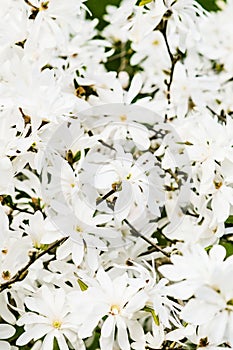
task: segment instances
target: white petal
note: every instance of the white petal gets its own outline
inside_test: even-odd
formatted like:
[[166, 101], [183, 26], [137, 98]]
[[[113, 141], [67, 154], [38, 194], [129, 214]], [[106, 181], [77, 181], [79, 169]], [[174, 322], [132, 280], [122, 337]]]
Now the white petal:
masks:
[[121, 317], [117, 317], [117, 331], [118, 329], [117, 336], [117, 340], [120, 347], [120, 349], [125, 350], [130, 350], [130, 346], [129, 342], [128, 335], [125, 322], [124, 321]]
[[99, 263], [98, 265], [98, 256], [99, 258], [98, 250], [92, 247], [87, 247], [87, 262], [89, 267], [94, 271], [96, 271], [98, 267]]
[[131, 136], [138, 149], [143, 150], [147, 150], [150, 146], [150, 142], [147, 129], [143, 126], [141, 125], [137, 125], [136, 123], [134, 124], [129, 124], [128, 129]]
[[44, 339], [43, 341], [42, 350], [52, 350], [53, 348], [54, 335], [51, 331], [51, 333], [47, 334]]
[[73, 242], [72, 253], [72, 258], [74, 262], [77, 266], [79, 266], [83, 260], [84, 254], [84, 245], [82, 244], [78, 244], [80, 243]]
[[15, 328], [13, 326], [6, 324], [0, 324], [0, 339], [5, 339], [9, 338], [13, 336], [15, 332]]
[[146, 300], [147, 302], [148, 297], [144, 291], [139, 291], [137, 294], [132, 297], [126, 307], [127, 312], [132, 313], [141, 309], [145, 306]]
[[30, 331], [26, 331], [26, 332], [20, 335], [16, 342], [16, 345], [22, 346], [27, 344], [33, 339], [33, 335], [31, 335]]
[[11, 348], [10, 344], [8, 342], [4, 341], [1, 341], [0, 339], [0, 349], [3, 350], [10, 350]]
[[221, 193], [220, 190], [212, 199], [211, 206], [215, 216], [218, 221], [219, 222], [223, 222], [228, 218], [230, 210], [230, 205]]
[[104, 337], [101, 333], [100, 340], [100, 349], [103, 350], [109, 349], [113, 349], [114, 335], [114, 331], [108, 336], [110, 337]]
[[142, 87], [142, 79], [140, 74], [138, 72], [133, 78], [129, 89], [127, 93], [126, 100], [125, 99], [126, 104], [130, 104], [132, 101], [137, 95], [140, 91]]
[[131, 186], [127, 181], [123, 181], [122, 184], [122, 189], [119, 194], [119, 197], [117, 198], [114, 210], [114, 214], [117, 220], [120, 222], [126, 218], [128, 216], [130, 209], [132, 201], [132, 190]]
[[59, 347], [60, 350], [69, 350], [69, 348], [67, 344], [63, 335], [64, 334], [60, 334], [57, 336], [56, 337]]
[[110, 315], [105, 321], [101, 329], [101, 335], [104, 337], [109, 337], [114, 330], [115, 328], [115, 319], [114, 317]]
[[200, 325], [205, 323], [211, 320], [215, 315], [218, 311], [218, 307], [212, 304], [209, 304], [203, 301], [193, 299], [189, 301], [181, 312], [181, 318], [188, 322], [189, 322], [195, 325]]
[[224, 247], [220, 245], [216, 245], [214, 246], [213, 246], [209, 253], [210, 258], [214, 261], [219, 262], [224, 260], [226, 255], [226, 251]]

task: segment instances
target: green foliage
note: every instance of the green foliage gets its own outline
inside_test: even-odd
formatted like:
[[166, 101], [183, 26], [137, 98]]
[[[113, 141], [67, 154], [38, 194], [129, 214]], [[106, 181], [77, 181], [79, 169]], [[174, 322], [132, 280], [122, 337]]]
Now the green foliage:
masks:
[[103, 19], [103, 14], [105, 13], [105, 9], [107, 5], [112, 5], [119, 6], [119, 5], [121, 1], [119, 0], [98, 0], [100, 1], [92, 0], [87, 0], [86, 4], [89, 9], [91, 10], [92, 14], [91, 18], [97, 18], [99, 19], [99, 23], [98, 28], [101, 29], [105, 26], [106, 22]]
[[140, 0], [139, 6], [142, 6], [147, 4], [153, 1], [151, 0], [142, 0], [141, 2]]
[[228, 224], [233, 224], [233, 215], [230, 215], [226, 221], [225, 223]]
[[143, 310], [147, 312], [150, 312], [156, 325], [159, 326], [160, 324], [159, 319], [155, 312], [153, 308], [146, 306], [145, 306]]
[[204, 8], [209, 11], [216, 11], [220, 9], [218, 7], [215, 0], [198, 0], [198, 1], [203, 7]]
[[226, 257], [230, 257], [229, 256], [233, 255], [233, 242], [226, 241], [224, 240], [220, 240], [220, 245], [222, 245], [226, 250]]
[[59, 345], [58, 347], [58, 343], [55, 337], [54, 339], [53, 346], [53, 350], [60, 350]]
[[88, 286], [80, 279], [78, 279], [78, 283], [81, 290], [82, 291], [84, 291], [88, 289]]
[[92, 345], [87, 346], [87, 349], [90, 350], [95, 350], [99, 348], [99, 344], [100, 332], [99, 333], [98, 331], [94, 333], [94, 338], [92, 343], [90, 344]]

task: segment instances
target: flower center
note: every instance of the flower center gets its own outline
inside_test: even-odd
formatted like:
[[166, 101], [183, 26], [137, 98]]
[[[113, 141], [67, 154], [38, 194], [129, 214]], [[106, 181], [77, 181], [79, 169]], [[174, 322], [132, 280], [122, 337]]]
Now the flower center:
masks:
[[120, 118], [121, 121], [124, 122], [127, 120], [127, 116], [125, 115], [121, 115]]
[[223, 185], [222, 181], [214, 181], [215, 188], [218, 189]]
[[120, 307], [117, 305], [112, 305], [110, 309], [110, 314], [114, 316], [119, 314], [120, 312]]
[[80, 233], [84, 231], [83, 230], [80, 226], [77, 225], [75, 229], [76, 231], [76, 232]]
[[62, 324], [61, 321], [55, 320], [54, 322], [53, 320], [52, 326], [57, 329], [60, 329]]

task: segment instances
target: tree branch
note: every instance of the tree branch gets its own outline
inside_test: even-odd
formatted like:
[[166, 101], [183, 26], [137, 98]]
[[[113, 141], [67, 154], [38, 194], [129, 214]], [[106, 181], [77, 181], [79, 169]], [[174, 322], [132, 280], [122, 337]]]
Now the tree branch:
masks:
[[130, 227], [131, 231], [131, 233], [137, 236], [138, 236], [144, 240], [148, 243], [158, 251], [160, 252], [167, 257], [170, 258], [170, 254], [166, 252], [156, 244], [153, 242], [148, 238], [141, 233], [131, 224], [130, 223], [127, 219], [122, 220]]
[[65, 237], [61, 239], [56, 241], [48, 246], [48, 248], [42, 251], [37, 254], [34, 252], [32, 253], [29, 260], [27, 264], [22, 268], [9, 280], [1, 284], [0, 285], [0, 292], [8, 288], [14, 283], [22, 281], [26, 276], [28, 272], [28, 268], [37, 260], [46, 254], [50, 252], [55, 248], [64, 243], [68, 238], [69, 237]]
[[163, 35], [167, 50], [171, 61], [170, 76], [169, 80], [165, 80], [165, 84], [167, 85], [167, 94], [168, 104], [171, 104], [171, 87], [173, 79], [175, 67], [176, 63], [179, 61], [180, 57], [180, 55], [178, 54], [174, 55], [171, 51], [167, 36], [167, 21], [168, 20], [164, 21], [162, 28], [161, 27], [160, 31], [162, 34]]

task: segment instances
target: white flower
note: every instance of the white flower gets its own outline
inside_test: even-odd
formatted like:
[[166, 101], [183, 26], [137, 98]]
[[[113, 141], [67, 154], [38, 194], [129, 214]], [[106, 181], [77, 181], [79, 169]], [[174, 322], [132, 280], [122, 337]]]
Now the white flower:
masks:
[[159, 208], [153, 208], [153, 203], [148, 203], [152, 196], [150, 193], [150, 187], [151, 187], [148, 175], [155, 166], [155, 159], [149, 152], [142, 155], [135, 161], [130, 153], [124, 153], [123, 149], [119, 149], [119, 153], [117, 151], [113, 159], [110, 158], [108, 163], [100, 167], [95, 176], [95, 187], [103, 193], [108, 193], [111, 189], [116, 188], [116, 192], [117, 198], [114, 207], [114, 214], [117, 220], [121, 221], [127, 217], [130, 211], [131, 207], [136, 206], [143, 212], [148, 204], [155, 213], [159, 213]]
[[31, 297], [27, 297], [25, 300], [25, 304], [30, 311], [21, 316], [17, 323], [21, 326], [24, 325], [25, 331], [17, 340], [17, 345], [21, 346], [27, 344], [32, 340], [37, 340], [43, 337], [42, 350], [52, 350], [54, 338], [56, 338], [60, 349], [63, 350], [68, 350], [69, 348], [67, 341], [77, 350], [85, 349], [83, 342], [78, 338], [77, 333], [78, 326], [75, 321], [75, 317], [71, 315], [69, 305], [67, 302], [64, 290], [60, 289], [54, 289], [43, 286], [39, 289], [37, 294]]
[[210, 250], [210, 254], [208, 255], [204, 248], [194, 244], [190, 246], [182, 246], [182, 255], [174, 254], [171, 257], [172, 264], [165, 264], [158, 269], [168, 280], [176, 282], [167, 287], [167, 292], [175, 297], [180, 298], [185, 300], [189, 298], [204, 284], [214, 283], [212, 281], [216, 269], [220, 270], [224, 263], [223, 261], [225, 257], [225, 249], [220, 245], [216, 245]]
[[101, 214], [94, 216], [95, 208], [90, 208], [84, 200], [77, 196], [75, 199], [74, 204], [73, 211], [69, 211], [64, 205], [58, 203], [54, 203], [53, 208], [57, 211], [56, 215], [51, 217], [52, 221], [58, 228], [64, 236], [70, 236], [70, 239], [57, 249], [58, 258], [62, 259], [66, 257], [72, 252], [72, 258], [76, 265], [80, 265], [86, 256], [88, 266], [94, 270], [98, 269], [99, 252], [107, 250], [107, 242], [116, 236], [116, 230], [109, 227], [105, 227], [105, 223], [110, 221], [111, 217], [108, 215]]
[[186, 321], [192, 324], [200, 326], [200, 332], [212, 342], [216, 344], [220, 344], [226, 342], [233, 346], [233, 337], [232, 333], [233, 327], [233, 309], [232, 278], [231, 278], [233, 267], [231, 263], [231, 266], [226, 267], [226, 269], [219, 271], [219, 275], [214, 277], [213, 286], [204, 286], [199, 288], [195, 293], [195, 298], [188, 301], [181, 313], [181, 317]]
[[61, 236], [54, 226], [52, 224], [48, 218], [44, 219], [41, 211], [37, 210], [33, 215], [24, 216], [24, 221], [27, 216], [27, 218], [29, 222], [27, 226], [23, 223], [21, 224], [25, 231], [30, 237], [35, 248], [39, 248], [44, 244], [49, 244], [55, 241], [60, 238], [61, 238]]
[[139, 322], [134, 317], [135, 312], [144, 307], [146, 299], [146, 295], [143, 290], [140, 290], [140, 285], [131, 285], [130, 280], [126, 273], [124, 273], [113, 278], [100, 267], [96, 275], [96, 280], [93, 281], [93, 286], [89, 286], [87, 290], [78, 294], [74, 293], [70, 302], [75, 303], [77, 311], [81, 308], [85, 314], [82, 320], [82, 325], [79, 331], [79, 335], [84, 338], [90, 336], [95, 328], [104, 316], [106, 316], [101, 328], [100, 346], [101, 350], [112, 349], [115, 336], [115, 331], [117, 328], [117, 335], [116, 337], [119, 348], [123, 350], [130, 350], [130, 345], [127, 330], [128, 328], [129, 334], [137, 332], [137, 330], [141, 332], [142, 328]]

